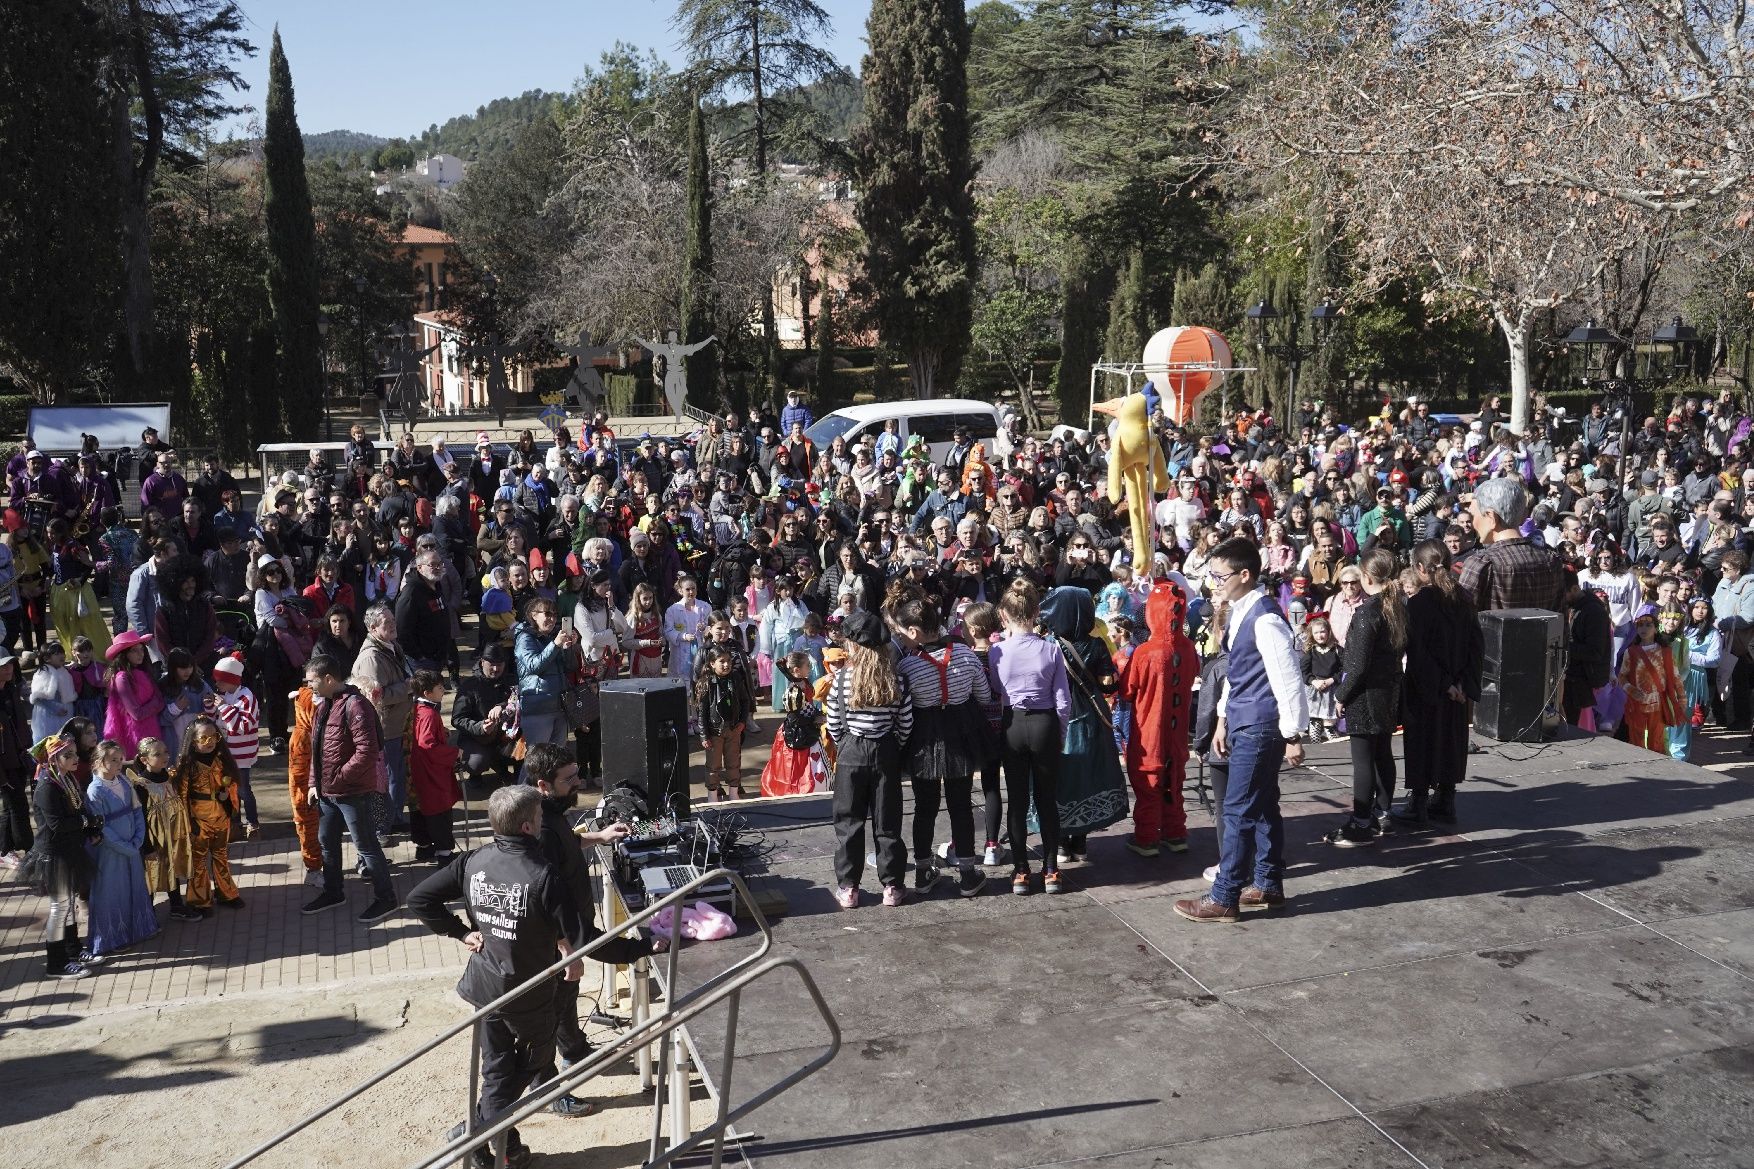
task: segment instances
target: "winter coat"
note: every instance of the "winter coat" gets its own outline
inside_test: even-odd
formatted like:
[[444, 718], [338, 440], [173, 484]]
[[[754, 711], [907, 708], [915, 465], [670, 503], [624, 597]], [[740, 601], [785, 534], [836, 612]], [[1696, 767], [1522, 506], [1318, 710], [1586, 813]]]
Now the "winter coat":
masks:
[[347, 686], [332, 699], [316, 701], [313, 714], [309, 787], [326, 796], [354, 796], [387, 790], [380, 732], [371, 703], [353, 687]]
[[449, 744], [447, 735], [438, 706], [423, 699], [417, 699], [414, 718], [412, 748], [409, 758], [410, 788], [421, 815], [433, 815], [446, 812], [462, 799], [462, 791], [454, 770], [460, 751]]
[[560, 696], [566, 687], [569, 671], [568, 655], [553, 636], [543, 638], [529, 622], [521, 622], [513, 629], [513, 643], [521, 710], [522, 714], [551, 714], [559, 708]]
[[374, 637], [368, 637], [360, 649], [348, 682], [374, 705], [386, 741], [403, 739], [411, 720], [414, 700], [411, 681], [411, 670], [400, 646], [385, 643]]
[[[1391, 734], [1400, 723], [1400, 704], [1402, 684], [1401, 649], [1394, 648], [1382, 611], [1381, 593], [1368, 597], [1353, 616], [1344, 650], [1343, 676], [1334, 693], [1336, 701], [1343, 707], [1348, 734]], [[1385, 587], [1399, 588], [1392, 583]]]

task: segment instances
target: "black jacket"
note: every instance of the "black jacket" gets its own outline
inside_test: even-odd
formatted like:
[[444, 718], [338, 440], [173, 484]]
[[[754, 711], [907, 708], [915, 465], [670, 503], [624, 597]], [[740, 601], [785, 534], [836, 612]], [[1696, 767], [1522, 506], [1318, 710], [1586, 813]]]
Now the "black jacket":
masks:
[[494, 749], [506, 745], [506, 737], [502, 729], [488, 734], [485, 722], [488, 711], [505, 705], [515, 684], [515, 671], [508, 665], [499, 678], [489, 679], [477, 671], [461, 681], [452, 707], [452, 724], [460, 736], [458, 745], [466, 754], [475, 748]]
[[442, 593], [417, 572], [409, 573], [396, 600], [395, 611], [398, 643], [410, 658], [443, 664], [449, 660], [454, 648], [450, 616], [445, 607]]
[[1409, 623], [1405, 683], [1407, 722], [1424, 716], [1418, 712], [1447, 709], [1449, 686], [1457, 685], [1468, 699], [1477, 701], [1480, 696], [1483, 642], [1477, 618], [1465, 595], [1458, 594], [1454, 603], [1446, 605], [1439, 589], [1428, 586], [1407, 601]]
[[[1351, 734], [1392, 734], [1398, 725], [1402, 684], [1401, 651], [1393, 645], [1382, 611], [1382, 594], [1368, 597], [1357, 611], [1348, 630], [1344, 656], [1343, 676], [1335, 691], [1335, 700], [1343, 706], [1347, 732]], [[1399, 588], [1392, 581], [1387, 588]]]
[[1584, 588], [1571, 605], [1571, 628], [1566, 676], [1594, 688], [1606, 685], [1611, 675], [1612, 657], [1612, 627], [1607, 609], [1592, 591]]
[[[582, 908], [592, 938], [600, 935], [594, 916], [594, 900], [591, 885], [589, 859], [566, 814], [566, 809], [555, 800], [544, 798], [542, 805], [542, 822], [540, 832], [541, 852], [553, 870], [566, 885], [575, 900]], [[596, 957], [603, 962], [618, 965], [629, 964], [652, 953], [652, 946], [648, 938], [614, 938], [597, 952]]]
[[[456, 989], [474, 1007], [486, 1006], [559, 960], [563, 940], [569, 950], [586, 944], [597, 933], [563, 875], [549, 864], [536, 837], [495, 835], [491, 845], [460, 855], [424, 879], [407, 898], [410, 912], [433, 932], [460, 940], [476, 929], [484, 939], [481, 951], [472, 954]], [[501, 1010], [504, 1015], [543, 1015], [553, 1011], [553, 983], [543, 981]], [[451, 913], [447, 903], [464, 900], [468, 923]]]

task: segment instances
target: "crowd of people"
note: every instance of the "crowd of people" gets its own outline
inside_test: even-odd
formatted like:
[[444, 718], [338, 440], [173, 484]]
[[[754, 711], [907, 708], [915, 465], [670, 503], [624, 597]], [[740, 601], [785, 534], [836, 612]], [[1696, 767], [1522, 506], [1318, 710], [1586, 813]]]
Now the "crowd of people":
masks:
[[[454, 808], [467, 785], [490, 789], [517, 779], [537, 750], [569, 760], [580, 790], [604, 785], [597, 686], [614, 676], [673, 677], [686, 687], [711, 801], [750, 795], [742, 757], [766, 718], [775, 732], [757, 781], [764, 795], [833, 789], [838, 902], [860, 905], [869, 833], [884, 905], [926, 894], [945, 878], [973, 897], [998, 866], [1018, 894], [1062, 892], [1091, 832], [1132, 817], [1128, 848], [1145, 857], [1188, 850], [1182, 791], [1190, 759], [1203, 758], [1219, 797], [1219, 852], [1210, 895], [1184, 906], [1194, 920], [1224, 920], [1283, 901], [1277, 773], [1310, 739], [1347, 738], [1354, 776], [1353, 808], [1324, 838], [1341, 849], [1455, 820], [1482, 664], [1478, 611], [1530, 607], [1565, 613], [1569, 654], [1552, 702], [1572, 722], [1684, 758], [1706, 717], [1746, 729], [1754, 671], [1754, 466], [1747, 463], [1748, 418], [1731, 397], [1683, 399], [1622, 437], [1601, 404], [1575, 422], [1541, 408], [1518, 434], [1493, 397], [1466, 423], [1413, 401], [1346, 426], [1312, 402], [1282, 421], [1252, 410], [1204, 429], [1153, 420], [1171, 484], [1161, 500], [1111, 499], [1108, 433], [1026, 436], [1013, 416], [990, 436], [958, 430], [946, 451], [884, 432], [817, 446], [809, 407], [795, 390], [778, 416], [723, 416], [684, 439], [617, 436], [604, 416], [512, 444], [374, 443], [359, 426], [335, 463], [319, 448], [248, 503], [241, 485], [212, 459], [192, 481], [155, 433], [135, 452], [140, 519], [123, 519], [124, 474], [92, 447], [62, 464], [26, 444], [12, 461], [1, 566], [0, 864], [29, 867], [50, 898], [48, 973], [75, 977], [156, 930], [155, 895], [181, 920], [244, 906], [227, 861], [231, 838], [262, 830], [252, 774], [262, 756], [286, 755], [294, 823], [317, 914], [346, 903], [343, 837], [373, 893], [360, 918], [377, 922], [399, 908], [385, 846], [406, 833], [418, 864], [455, 865]], [[1155, 546], [1135, 548], [1128, 511], [1148, 507]], [[903, 783], [915, 794], [912, 828], [903, 823]], [[1391, 747], [1405, 730], [1403, 775]]]

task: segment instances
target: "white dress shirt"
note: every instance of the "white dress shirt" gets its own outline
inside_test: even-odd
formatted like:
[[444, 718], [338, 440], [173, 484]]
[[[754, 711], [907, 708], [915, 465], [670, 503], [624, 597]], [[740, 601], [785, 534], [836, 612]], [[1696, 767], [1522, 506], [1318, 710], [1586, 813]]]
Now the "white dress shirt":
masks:
[[[1290, 626], [1280, 614], [1265, 614], [1254, 626], [1255, 643], [1264, 665], [1279, 714], [1279, 731], [1287, 739], [1306, 733], [1309, 722], [1308, 704], [1301, 669], [1294, 652]], [[1257, 588], [1230, 606], [1227, 623], [1228, 643], [1233, 645], [1245, 619], [1265, 596], [1265, 589]], [[1219, 718], [1227, 718], [1228, 678], [1219, 696], [1217, 712]]]

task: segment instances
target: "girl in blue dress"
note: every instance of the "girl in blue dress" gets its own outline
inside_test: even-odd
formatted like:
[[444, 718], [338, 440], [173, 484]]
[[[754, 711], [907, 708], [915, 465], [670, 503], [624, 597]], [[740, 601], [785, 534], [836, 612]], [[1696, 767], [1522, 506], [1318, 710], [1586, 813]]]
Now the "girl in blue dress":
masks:
[[89, 948], [99, 957], [122, 949], [157, 934], [159, 927], [145, 879], [142, 850], [146, 842], [146, 819], [142, 802], [124, 773], [126, 759], [120, 745], [111, 739], [99, 742], [92, 763], [93, 776], [85, 794], [90, 813], [102, 821], [102, 838], [94, 848], [95, 874], [92, 879], [89, 904]]

